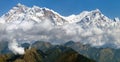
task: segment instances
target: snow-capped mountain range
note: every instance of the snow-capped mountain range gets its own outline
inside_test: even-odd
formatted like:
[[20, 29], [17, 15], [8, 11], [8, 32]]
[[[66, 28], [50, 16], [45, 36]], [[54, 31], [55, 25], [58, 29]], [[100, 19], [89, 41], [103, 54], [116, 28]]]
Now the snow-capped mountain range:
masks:
[[44, 20], [52, 20], [50, 21], [54, 23], [52, 24], [58, 25], [62, 25], [66, 23], [79, 23], [77, 22], [82, 23], [88, 23], [88, 22], [90, 23], [95, 22], [96, 24], [98, 23], [113, 22], [118, 21], [119, 23], [119, 18], [114, 18], [116, 19], [112, 20], [102, 14], [99, 9], [98, 9], [91, 11], [84, 11], [81, 13], [77, 15], [72, 15], [65, 17], [66, 16], [62, 16], [56, 12], [50, 9], [46, 8], [41, 8], [37, 6], [33, 6], [32, 8], [26, 6], [19, 3], [14, 7], [7, 13], [2, 16], [1, 16], [0, 20], [1, 19], [6, 21], [0, 21], [0, 23], [7, 23], [5, 22], [10, 23], [21, 23], [27, 21], [27, 22], [31, 22], [38, 23], [43, 21]]
[[[102, 14], [102, 12], [98, 9], [90, 11], [84, 11], [81, 13], [77, 15], [63, 16], [56, 12], [52, 10], [51, 9], [38, 7], [39, 6], [28, 7], [19, 3], [8, 12], [2, 16], [0, 18], [0, 35], [4, 35], [4, 36], [0, 38], [0, 39], [4, 39], [6, 36], [11, 36], [11, 32], [12, 30], [12, 35], [14, 31], [14, 37], [18, 39], [19, 38], [23, 40], [32, 41], [35, 39], [39, 40], [43, 40], [45, 39], [47, 41], [55, 41], [59, 43], [64, 43], [60, 41], [67, 41], [71, 40], [83, 42], [81, 43], [86, 44], [90, 44], [93, 46], [104, 46], [109, 47], [107, 46], [114, 47], [118, 47], [119, 49], [120, 41], [120, 22], [119, 18], [116, 18], [113, 20], [109, 18]], [[21, 33], [21, 29], [22, 27], [22, 31]], [[15, 32], [16, 32], [18, 33], [15, 34]], [[5, 33], [2, 32], [5, 31]], [[8, 38], [10, 37], [6, 37]], [[10, 32], [7, 32], [8, 31]]]
[[[10, 23], [18, 23], [27, 22], [25, 21], [29, 22], [38, 23], [43, 21], [44, 20], [52, 20], [50, 21], [57, 25], [60, 25], [67, 22], [64, 18], [57, 13], [52, 10], [51, 10], [47, 8], [41, 8], [37, 6], [34, 6], [31, 8], [28, 7], [19, 3], [20, 4], [18, 4], [14, 7], [7, 13], [1, 17], [1, 18], [5, 20], [5, 22]], [[1, 21], [1, 22], [5, 23], [2, 21]]]

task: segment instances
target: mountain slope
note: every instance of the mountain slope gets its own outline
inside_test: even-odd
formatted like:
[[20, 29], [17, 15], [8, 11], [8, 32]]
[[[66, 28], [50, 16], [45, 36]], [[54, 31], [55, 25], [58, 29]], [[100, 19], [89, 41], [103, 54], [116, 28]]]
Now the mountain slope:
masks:
[[[48, 59], [51, 57], [54, 57], [56, 59], [54, 60], [49, 60], [51, 62], [94, 62], [94, 60], [89, 60], [91, 59], [86, 58], [83, 56], [77, 53], [77, 52], [70, 48], [63, 46], [54, 46], [52, 49], [52, 51], [50, 51], [51, 49], [46, 52], [48, 55], [49, 53]], [[52, 59], [54, 58], [50, 58]], [[53, 55], [52, 56], [52, 54], [53, 54]], [[55, 55], [54, 56], [54, 54], [55, 54]]]
[[[51, 62], [52, 59], [52, 62], [67, 62], [71, 60], [75, 60], [71, 62], [94, 62], [96, 61], [87, 58], [79, 54], [73, 50], [68, 48], [67, 49], [64, 47], [61, 48], [65, 49], [65, 51], [63, 51], [59, 52], [55, 51], [56, 49], [53, 51], [53, 49], [50, 49], [46, 52], [48, 52], [52, 51], [51, 54], [46, 53], [46, 54], [39, 50], [37, 50], [33, 48], [32, 48], [29, 50], [27, 49], [25, 54], [23, 55], [0, 55], [0, 62]], [[52, 53], [59, 53], [57, 57], [55, 56], [57, 55]], [[50, 55], [53, 54], [52, 56]], [[59, 49], [58, 47], [57, 49]]]
[[120, 49], [108, 48], [109, 47], [105, 48], [101, 48], [91, 47], [91, 46], [87, 44], [88, 45], [84, 45], [78, 42], [68, 41], [70, 42], [68, 42], [65, 44], [63, 45], [69, 47], [73, 49], [79, 53], [89, 58], [91, 58], [97, 61], [98, 62], [120, 62], [119, 58], [120, 60], [120, 52], [119, 54], [120, 50]]

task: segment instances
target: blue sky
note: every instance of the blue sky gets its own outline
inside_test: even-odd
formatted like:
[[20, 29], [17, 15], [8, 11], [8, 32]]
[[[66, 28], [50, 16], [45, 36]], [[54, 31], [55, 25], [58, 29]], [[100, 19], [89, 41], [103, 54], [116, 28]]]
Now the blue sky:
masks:
[[95, 10], [96, 8], [100, 9], [100, 10], [102, 13], [110, 18], [119, 17], [120, 19], [120, 0], [0, 0], [0, 16], [5, 13], [7, 12], [18, 3], [20, 3], [28, 6], [31, 7], [34, 5], [42, 7], [46, 7], [52, 9], [57, 12], [64, 16], [67, 16], [73, 14], [78, 14], [83, 11], [86, 10], [90, 11], [91, 10]]

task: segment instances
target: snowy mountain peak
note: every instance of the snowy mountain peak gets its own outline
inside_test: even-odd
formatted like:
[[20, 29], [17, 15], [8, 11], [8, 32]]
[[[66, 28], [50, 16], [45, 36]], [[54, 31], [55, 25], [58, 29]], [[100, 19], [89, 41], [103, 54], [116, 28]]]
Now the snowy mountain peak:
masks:
[[111, 21], [112, 20], [102, 14], [102, 12], [98, 9], [90, 11], [84, 11], [77, 15], [72, 15], [65, 18], [71, 22], [76, 22], [81, 24], [82, 22], [83, 24], [88, 23], [88, 24], [91, 23], [95, 23], [93, 22], [98, 23], [104, 22], [102, 23], [107, 22]]
[[111, 22], [111, 19], [110, 19], [104, 15], [103, 15], [99, 9], [98, 9], [91, 11], [86, 14], [81, 20], [82, 21], [77, 22], [81, 24], [82, 23], [83, 24], [87, 24], [85, 23], [90, 24], [95, 24], [100, 25], [107, 22]]
[[40, 9], [40, 7], [35, 5], [31, 8], [38, 9]]
[[93, 10], [92, 12], [96, 13], [100, 13], [102, 12], [98, 9]]
[[28, 22], [28, 21], [32, 23], [40, 23], [41, 21], [48, 20], [54, 24], [55, 25], [61, 25], [67, 22], [64, 18], [57, 13], [52, 10], [51, 10], [47, 8], [41, 8], [37, 6], [29, 7], [26, 6], [19, 3], [14, 7], [7, 13], [1, 17], [1, 18], [5, 20], [5, 22], [10, 23], [19, 23], [17, 24], [24, 22]]
[[26, 6], [21, 4], [22, 3], [19, 3], [15, 6], [20, 7]]
[[17, 5], [11, 9], [12, 10], [20, 10], [24, 12], [28, 9], [28, 7], [19, 3]]
[[90, 23], [94, 22], [98, 24], [99, 23], [108, 22], [112, 20], [102, 14], [102, 12], [98, 9], [90, 11], [84, 11], [77, 15], [73, 15], [75, 14], [66, 17], [62, 16], [58, 13], [50, 9], [44, 7], [42, 8], [34, 5], [33, 7], [28, 7], [19, 3], [14, 7], [7, 13], [1, 17], [4, 21], [5, 19], [5, 22], [16, 23], [20, 23], [24, 21], [25, 22], [29, 22], [27, 21], [34, 23], [32, 22], [37, 23], [39, 23], [44, 20], [50, 20], [50, 22], [51, 22], [55, 25], [62, 25], [68, 23], [81, 23], [79, 24], [84, 23]]
[[116, 22], [120, 22], [120, 20], [117, 16], [114, 20]]

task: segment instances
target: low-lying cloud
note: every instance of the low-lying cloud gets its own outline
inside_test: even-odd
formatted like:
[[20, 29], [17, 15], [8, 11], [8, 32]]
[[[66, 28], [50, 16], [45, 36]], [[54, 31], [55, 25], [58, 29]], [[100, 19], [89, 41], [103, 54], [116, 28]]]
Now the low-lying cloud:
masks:
[[10, 42], [11, 42], [10, 36], [11, 37], [18, 40], [19, 43], [27, 41], [27, 42], [29, 41], [30, 42], [40, 40], [59, 44], [64, 43], [68, 41], [72, 40], [76, 42], [80, 42], [84, 44], [90, 44], [91, 46], [100, 47], [102, 46], [106, 47], [110, 47], [119, 48], [120, 42], [120, 26], [118, 25], [113, 26], [112, 24], [112, 26], [110, 25], [102, 27], [92, 26], [85, 26], [88, 28], [84, 28], [78, 24], [74, 23], [62, 25], [58, 26], [54, 25], [48, 20], [38, 23], [35, 23], [37, 24], [30, 22], [24, 22], [20, 24], [8, 23], [10, 24], [0, 24], [0, 40], [6, 40]]
[[24, 48], [19, 45], [16, 40], [17, 39], [12, 39], [14, 40], [10, 42], [8, 46], [10, 46], [8, 48], [15, 54], [20, 54], [21, 55], [25, 54], [25, 52]]

